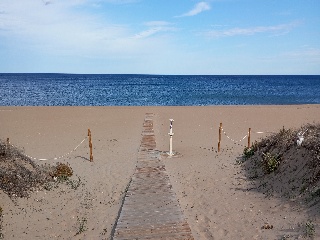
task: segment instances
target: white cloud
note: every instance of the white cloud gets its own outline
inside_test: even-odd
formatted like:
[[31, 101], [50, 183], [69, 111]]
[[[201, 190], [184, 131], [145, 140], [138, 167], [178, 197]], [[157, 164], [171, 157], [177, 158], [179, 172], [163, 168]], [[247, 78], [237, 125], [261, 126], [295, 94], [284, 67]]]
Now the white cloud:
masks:
[[316, 59], [320, 60], [320, 49], [307, 47], [305, 47], [299, 50], [283, 53], [282, 56], [292, 58], [299, 59], [301, 58]]
[[293, 28], [299, 25], [299, 22], [294, 22], [287, 24], [283, 24], [272, 26], [260, 26], [248, 28], [234, 28], [223, 30], [219, 30], [207, 31], [205, 34], [206, 36], [214, 38], [223, 37], [229, 37], [241, 35], [252, 35], [260, 33], [266, 33], [283, 34], [287, 33]]
[[[0, 52], [6, 55], [0, 61], [0, 71], [35, 72], [95, 72], [132, 73], [149, 71], [153, 70], [160, 71], [152, 62], [157, 61], [168, 64], [169, 55], [176, 56], [178, 51], [167, 34], [175, 30], [175, 26], [169, 22], [161, 21], [151, 21], [139, 26], [130, 23], [126, 24], [118, 24], [101, 10], [106, 0], [45, 0], [53, 2], [47, 5], [41, 0], [0, 0]], [[14, 59], [9, 61], [4, 59]], [[116, 1], [120, 3], [125, 1]]]
[[164, 21], [152, 21], [145, 23], [145, 25], [150, 28], [146, 30], [139, 33], [134, 36], [134, 38], [139, 39], [146, 38], [151, 36], [157, 33], [164, 32], [168, 32], [177, 30], [169, 23]]
[[[105, 20], [102, 15], [87, 11], [78, 11], [78, 7], [92, 6], [92, 4], [100, 1], [92, 0], [70, 0], [66, 1], [60, 0], [0, 0], [0, 39], [7, 40], [6, 42], [13, 48], [19, 48], [19, 50], [36, 51], [41, 52], [42, 55], [64, 55], [77, 56], [98, 57], [117, 56], [137, 53], [142, 49], [147, 52], [146, 44], [143, 46], [141, 42], [131, 37], [134, 30], [128, 25], [115, 24]], [[168, 23], [162, 22], [150, 22], [147, 26], [150, 28], [144, 32], [140, 33], [140, 38], [150, 36], [158, 32], [163, 32], [172, 30]], [[120, 3], [133, 2], [129, 0], [123, 1], [117, 1], [103, 0], [106, 2]], [[50, 1], [50, 5], [46, 3]]]
[[181, 17], [194, 16], [204, 11], [210, 10], [211, 8], [209, 4], [205, 2], [199, 2], [199, 3], [195, 5], [193, 9], [186, 13], [179, 16], [177, 17]]

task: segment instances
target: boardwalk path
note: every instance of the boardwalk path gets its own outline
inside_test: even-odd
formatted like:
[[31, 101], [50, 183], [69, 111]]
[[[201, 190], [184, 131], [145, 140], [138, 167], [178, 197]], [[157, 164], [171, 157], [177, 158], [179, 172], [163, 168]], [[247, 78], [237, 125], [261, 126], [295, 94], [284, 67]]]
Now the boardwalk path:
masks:
[[156, 145], [153, 127], [153, 114], [146, 114], [145, 120], [143, 126], [141, 145], [139, 151], [136, 169], [131, 182], [125, 196], [124, 202], [115, 229], [113, 239], [117, 240], [124, 239], [193, 239], [190, 228], [182, 213], [163, 163], [160, 159], [160, 153], [155, 149]]

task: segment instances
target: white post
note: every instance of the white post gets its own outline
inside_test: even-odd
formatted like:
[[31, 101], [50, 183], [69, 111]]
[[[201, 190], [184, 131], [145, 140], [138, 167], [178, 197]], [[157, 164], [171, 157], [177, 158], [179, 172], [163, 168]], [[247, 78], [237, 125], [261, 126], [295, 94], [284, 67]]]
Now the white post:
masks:
[[175, 134], [171, 131], [173, 131], [172, 126], [174, 120], [173, 119], [169, 119], [170, 123], [170, 129], [169, 133], [168, 133], [170, 137], [169, 152], [169, 156], [173, 156], [173, 153], [172, 148], [173, 150], [172, 145], [172, 136]]

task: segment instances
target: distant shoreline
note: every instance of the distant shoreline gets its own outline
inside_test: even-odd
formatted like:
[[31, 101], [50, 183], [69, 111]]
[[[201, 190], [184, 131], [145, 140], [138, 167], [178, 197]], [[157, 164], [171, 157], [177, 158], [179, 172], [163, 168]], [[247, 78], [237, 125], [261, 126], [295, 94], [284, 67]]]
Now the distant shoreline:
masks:
[[139, 105], [135, 106], [129, 105], [103, 105], [105, 106], [99, 105], [56, 105], [52, 106], [42, 105], [0, 105], [0, 108], [11, 108], [9, 107], [16, 108], [62, 108], [66, 107], [67, 108], [132, 108], [167, 108], [165, 107], [172, 108], [188, 108], [193, 107], [197, 108], [210, 107], [261, 107], [266, 106], [264, 107], [273, 106], [285, 107], [296, 106], [315, 106], [320, 105], [320, 103], [316, 103], [308, 104], [301, 103], [302, 104], [252, 104], [248, 105], [244, 104], [242, 105], [238, 104], [230, 105]]

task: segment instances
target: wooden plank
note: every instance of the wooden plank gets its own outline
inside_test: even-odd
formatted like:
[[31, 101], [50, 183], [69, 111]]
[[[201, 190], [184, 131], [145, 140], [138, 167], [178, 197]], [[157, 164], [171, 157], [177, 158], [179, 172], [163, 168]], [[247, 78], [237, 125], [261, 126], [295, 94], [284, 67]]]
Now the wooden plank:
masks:
[[153, 128], [153, 114], [147, 113], [143, 124], [143, 128], [136, 169], [129, 187], [126, 193], [122, 208], [116, 224], [113, 239], [119, 240], [124, 239], [187, 239], [194, 240], [189, 225], [184, 217], [177, 200], [164, 165], [160, 158], [160, 152], [156, 150], [156, 143]]

